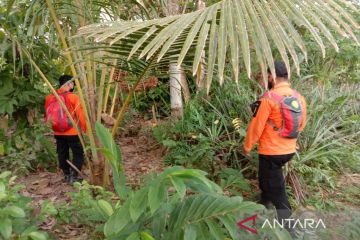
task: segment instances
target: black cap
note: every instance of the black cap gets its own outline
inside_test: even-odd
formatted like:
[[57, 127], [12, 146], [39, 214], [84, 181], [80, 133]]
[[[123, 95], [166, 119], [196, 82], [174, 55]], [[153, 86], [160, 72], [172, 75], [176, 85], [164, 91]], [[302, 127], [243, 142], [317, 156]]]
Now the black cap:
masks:
[[60, 86], [64, 85], [64, 84], [72, 79], [72, 76], [68, 75], [62, 75], [61, 77], [60, 75], [59, 82]]
[[[279, 60], [276, 60], [274, 64], [275, 65], [275, 69], [276, 75], [277, 77], [288, 78], [288, 74], [286, 66], [284, 62]], [[268, 73], [271, 73], [270, 69], [268, 69]]]

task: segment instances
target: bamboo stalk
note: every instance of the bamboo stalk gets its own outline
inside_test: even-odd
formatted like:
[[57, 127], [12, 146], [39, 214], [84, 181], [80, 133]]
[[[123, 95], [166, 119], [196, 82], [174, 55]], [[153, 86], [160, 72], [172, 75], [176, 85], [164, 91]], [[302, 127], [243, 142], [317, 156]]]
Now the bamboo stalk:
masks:
[[[96, 113], [95, 100], [95, 85], [94, 78], [91, 61], [87, 55], [86, 60], [86, 65], [87, 71], [86, 71], [88, 86], [88, 94], [90, 110], [91, 113]], [[89, 116], [91, 124], [93, 127], [95, 124], [96, 118], [95, 114], [91, 116]]]
[[110, 111], [110, 115], [112, 118], [114, 111], [115, 105], [118, 92], [118, 88], [119, 88], [118, 84], [115, 85], [115, 90], [114, 95], [112, 101], [112, 103]]
[[71, 161], [67, 160], [65, 161], [80, 175], [84, 180], [85, 178], [85, 177], [81, 172]]
[[104, 87], [106, 75], [108, 69], [106, 65], [103, 65], [101, 73], [100, 85], [99, 88], [97, 96], [98, 95], [97, 113], [97, 121], [100, 122], [101, 120], [102, 106], [104, 94]]
[[125, 111], [130, 103], [135, 92], [136, 88], [145, 75], [147, 71], [150, 67], [154, 58], [155, 55], [154, 55], [149, 62], [149, 63], [140, 75], [139, 77], [133, 86], [130, 91], [129, 91], [124, 103], [121, 108], [119, 112], [114, 125], [112, 129], [112, 136], [114, 137], [116, 134], [117, 129], [119, 126], [124, 116]]
[[[116, 61], [115, 59], [114, 62], [114, 66], [111, 71], [107, 87], [105, 95], [105, 99], [103, 108], [103, 112], [106, 113], [107, 109], [107, 106], [110, 92], [112, 84], [114, 81], [113, 76], [114, 78], [114, 73], [116, 69], [115, 67]], [[119, 79], [119, 74], [118, 77]]]
[[[83, 92], [88, 92], [89, 87], [87, 82], [86, 73], [85, 63], [83, 61], [79, 61], [79, 59], [84, 59], [82, 52], [78, 51], [77, 53], [74, 53], [74, 58], [76, 63], [77, 62], [80, 64], [76, 64], [76, 68], [78, 69], [78, 73], [79, 79], [83, 80], [80, 82], [83, 84], [82, 88]], [[84, 100], [87, 109], [90, 109], [90, 104], [89, 106], [90, 101], [89, 98], [89, 94], [85, 94], [84, 96]], [[79, 44], [77, 39], [74, 43], [76, 46], [77, 48]]]

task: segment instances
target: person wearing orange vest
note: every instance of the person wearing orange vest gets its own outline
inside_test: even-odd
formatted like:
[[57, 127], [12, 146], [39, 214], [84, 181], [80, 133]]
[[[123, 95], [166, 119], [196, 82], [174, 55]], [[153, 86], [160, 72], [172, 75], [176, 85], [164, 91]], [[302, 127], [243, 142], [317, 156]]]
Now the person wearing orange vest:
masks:
[[297, 134], [304, 129], [306, 122], [306, 105], [305, 98], [292, 89], [288, 80], [288, 71], [283, 61], [276, 61], [275, 65], [276, 79], [273, 78], [269, 71], [268, 80], [268, 91], [257, 101], [253, 104], [253, 117], [248, 127], [245, 143], [243, 147], [244, 155], [248, 155], [257, 142], [258, 143], [259, 165], [259, 170], [258, 174], [261, 193], [261, 203], [267, 206], [271, 202], [277, 210], [278, 220], [286, 219], [290, 217], [292, 213], [285, 187], [285, 182], [282, 170], [282, 166], [286, 163], [291, 160], [296, 151]]
[[[56, 118], [63, 118], [66, 122], [65, 126], [61, 128], [53, 126], [57, 124], [52, 123], [54, 134], [56, 141], [59, 166], [63, 173], [66, 181], [70, 183], [81, 180], [79, 177], [77, 172], [68, 164], [67, 160], [69, 160], [69, 150], [71, 149], [73, 157], [73, 163], [78, 170], [81, 170], [84, 162], [84, 151], [79, 138], [79, 133], [71, 123], [66, 114], [62, 109], [53, 94], [46, 96], [45, 101], [46, 119], [48, 120], [53, 115], [60, 113]], [[86, 132], [86, 122], [79, 96], [73, 93], [75, 85], [72, 79], [72, 76], [64, 75], [59, 78], [60, 87], [56, 92], [61, 96], [78, 127], [82, 132]]]

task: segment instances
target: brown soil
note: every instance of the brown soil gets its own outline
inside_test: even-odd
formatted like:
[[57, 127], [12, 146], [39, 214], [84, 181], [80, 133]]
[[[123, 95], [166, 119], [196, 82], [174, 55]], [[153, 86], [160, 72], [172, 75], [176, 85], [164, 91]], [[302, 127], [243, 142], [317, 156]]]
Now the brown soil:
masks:
[[[139, 185], [143, 176], [151, 172], [158, 172], [162, 170], [162, 162], [163, 150], [151, 135], [151, 128], [154, 124], [150, 121], [145, 121], [138, 118], [131, 123], [122, 135], [118, 137], [117, 141], [121, 147], [125, 171], [129, 185], [134, 187]], [[16, 181], [26, 186], [21, 192], [24, 195], [32, 198], [32, 205], [35, 209], [34, 214], [38, 214], [44, 201], [48, 200], [57, 205], [61, 203], [65, 203], [70, 201], [69, 192], [74, 192], [75, 189], [64, 181], [60, 171], [53, 173], [39, 171], [20, 178]], [[56, 218], [50, 218], [40, 226], [42, 230], [53, 233], [57, 239], [88, 239], [89, 235], [88, 230], [81, 226], [74, 224], [56, 224]]]
[[352, 185], [359, 186], [360, 188], [360, 174], [352, 173], [354, 174], [347, 174], [341, 177], [339, 181], [339, 185], [342, 186]]

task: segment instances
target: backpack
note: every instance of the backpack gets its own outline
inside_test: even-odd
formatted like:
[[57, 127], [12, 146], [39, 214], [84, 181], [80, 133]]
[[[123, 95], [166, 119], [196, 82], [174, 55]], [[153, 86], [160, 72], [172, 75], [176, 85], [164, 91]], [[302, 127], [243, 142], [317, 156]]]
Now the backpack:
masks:
[[[57, 132], [64, 132], [72, 128], [72, 124], [69, 118], [64, 110], [61, 106], [59, 102], [54, 95], [50, 95], [49, 103], [46, 109], [46, 116], [45, 120], [46, 122], [50, 122], [51, 125], [53, 130]], [[66, 94], [68, 93], [62, 93], [58, 95], [68, 108], [68, 105], [66, 99]]]
[[282, 116], [282, 127], [279, 129], [274, 126], [272, 122], [268, 123], [273, 126], [274, 130], [278, 131], [280, 136], [286, 138], [297, 138], [299, 131], [298, 131], [301, 120], [302, 114], [302, 108], [299, 100], [300, 98], [300, 94], [293, 90], [293, 94], [289, 96], [282, 96], [277, 94], [273, 92], [266, 92], [263, 97], [271, 99], [277, 102], [279, 105]]

